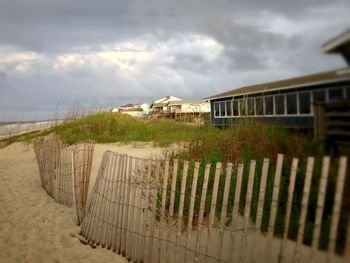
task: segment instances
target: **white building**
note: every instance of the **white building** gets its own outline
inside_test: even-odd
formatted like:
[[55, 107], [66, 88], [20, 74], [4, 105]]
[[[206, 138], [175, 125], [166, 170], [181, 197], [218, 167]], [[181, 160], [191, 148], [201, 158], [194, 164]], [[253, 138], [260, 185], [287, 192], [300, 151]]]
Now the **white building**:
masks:
[[194, 114], [209, 113], [210, 111], [210, 103], [205, 101], [197, 100], [190, 100], [188, 101], [172, 101], [168, 102], [167, 106], [167, 110], [169, 113], [184, 114], [190, 114], [190, 113]]

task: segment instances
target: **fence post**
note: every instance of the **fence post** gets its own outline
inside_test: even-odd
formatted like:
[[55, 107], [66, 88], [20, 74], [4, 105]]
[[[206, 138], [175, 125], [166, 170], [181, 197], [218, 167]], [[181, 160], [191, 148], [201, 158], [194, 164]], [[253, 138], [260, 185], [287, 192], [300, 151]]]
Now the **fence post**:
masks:
[[293, 198], [295, 186], [295, 182], [298, 166], [299, 159], [295, 158], [293, 158], [290, 176], [288, 191], [288, 196], [285, 221], [284, 228], [283, 236], [280, 248], [279, 257], [279, 262], [283, 262], [284, 260], [285, 248], [285, 244], [287, 240], [291, 214]]
[[[160, 237], [158, 249], [158, 257], [157, 262], [161, 262], [161, 249], [164, 242], [166, 242], [165, 238], [166, 238], [166, 234], [167, 234], [164, 228], [166, 228], [166, 221], [165, 208], [167, 196], [168, 179], [169, 175], [169, 161], [168, 158], [165, 162], [164, 175], [162, 189], [162, 195], [160, 213], [161, 214], [160, 218], [160, 222], [161, 226], [160, 227], [160, 231], [159, 235]], [[165, 247], [168, 244], [164, 243]]]
[[208, 229], [208, 235], [206, 245], [206, 254], [208, 257], [209, 253], [209, 245], [211, 241], [211, 232], [215, 222], [216, 205], [217, 201], [217, 197], [218, 189], [220, 178], [222, 166], [221, 162], [217, 162], [216, 165], [214, 181], [213, 190], [212, 195], [210, 212], [209, 216]]
[[273, 239], [274, 229], [277, 211], [279, 192], [281, 175], [282, 171], [283, 161], [283, 154], [278, 154], [277, 158], [276, 169], [275, 174], [273, 191], [271, 205], [270, 216], [268, 228], [266, 253], [267, 257], [267, 261], [265, 262], [269, 262], [270, 260], [272, 244]]
[[239, 164], [238, 166], [237, 173], [237, 177], [235, 190], [235, 194], [232, 212], [231, 232], [232, 249], [230, 251], [230, 258], [232, 263], [234, 262], [233, 251], [234, 253], [235, 245], [235, 232], [237, 228], [238, 222], [237, 222], [239, 215], [239, 209], [240, 197], [242, 181], [243, 169], [244, 168], [243, 164]]
[[263, 213], [263, 209], [265, 198], [266, 188], [266, 184], [268, 172], [269, 164], [269, 159], [265, 158], [264, 158], [263, 162], [262, 173], [260, 181], [259, 194], [258, 200], [257, 215], [255, 225], [255, 231], [253, 239], [253, 247], [252, 262], [256, 262], [257, 257], [259, 249], [259, 242], [256, 241], [259, 240], [259, 236], [260, 232]]
[[222, 260], [224, 252], [223, 250], [224, 240], [224, 231], [227, 218], [227, 207], [230, 187], [231, 183], [232, 171], [232, 163], [227, 163], [226, 168], [225, 187], [224, 185], [223, 201], [220, 219], [219, 232], [220, 237], [219, 238], [219, 248], [217, 251], [217, 258], [218, 260]]
[[189, 165], [188, 161], [184, 161], [183, 171], [181, 183], [180, 196], [179, 210], [178, 214], [177, 223], [176, 244], [175, 255], [175, 262], [178, 262], [179, 256], [179, 240], [181, 237], [182, 222], [183, 218], [184, 201], [185, 197], [186, 183], [188, 172], [188, 165]]
[[338, 171], [334, 202], [332, 215], [331, 220], [331, 227], [329, 240], [329, 244], [327, 258], [328, 262], [332, 262], [335, 250], [337, 234], [339, 219], [340, 215], [341, 205], [343, 195], [343, 191], [345, 182], [346, 171], [347, 165], [347, 157], [343, 156], [341, 158], [340, 156]]
[[310, 257], [310, 263], [315, 262], [315, 258], [317, 253], [319, 242], [319, 241], [321, 226], [322, 217], [324, 208], [324, 204], [326, 192], [328, 176], [329, 172], [330, 158], [329, 156], [325, 156], [324, 158], [323, 156], [322, 169], [320, 181], [319, 190], [317, 201], [317, 205], [313, 235], [312, 244], [311, 242], [312, 249]]
[[195, 164], [193, 176], [191, 191], [190, 200], [189, 214], [188, 219], [187, 230], [186, 249], [185, 255], [184, 262], [187, 262], [188, 251], [190, 246], [190, 241], [192, 229], [193, 216], [194, 212], [194, 208], [196, 195], [197, 185], [199, 170], [200, 163], [199, 162], [195, 162]]
[[170, 199], [170, 203], [168, 219], [167, 224], [168, 224], [167, 229], [167, 235], [166, 254], [166, 260], [168, 263], [169, 259], [169, 246], [171, 235], [171, 231], [173, 215], [174, 215], [174, 207], [175, 195], [177, 178], [178, 162], [178, 160], [174, 160], [173, 170], [171, 188]]
[[210, 164], [206, 164], [205, 169], [205, 173], [204, 175], [202, 188], [200, 205], [198, 223], [198, 227], [196, 241], [195, 259], [198, 263], [199, 259], [200, 248], [201, 242], [200, 237], [202, 230], [203, 221], [205, 206], [207, 190], [209, 176], [210, 172], [210, 168], [211, 166]]
[[250, 163], [249, 173], [247, 190], [245, 206], [244, 217], [243, 235], [241, 238], [241, 244], [239, 261], [244, 263], [245, 257], [245, 251], [247, 244], [248, 226], [251, 207], [252, 193], [254, 181], [255, 174], [256, 162], [255, 160], [251, 160]]
[[304, 184], [302, 201], [301, 206], [301, 213], [299, 223], [297, 240], [295, 248], [295, 252], [293, 261], [296, 262], [300, 262], [300, 246], [302, 245], [304, 234], [305, 224], [308, 206], [309, 196], [314, 164], [314, 158], [312, 157], [308, 157], [306, 172], [306, 174]]
[[159, 187], [159, 183], [160, 165], [160, 161], [156, 160], [155, 174], [154, 177], [153, 185], [151, 210], [152, 216], [152, 222], [150, 223], [151, 229], [151, 235], [150, 233], [151, 238], [149, 246], [149, 253], [148, 262], [153, 262], [152, 260], [154, 257], [153, 250], [155, 238], [155, 226], [157, 218], [156, 218], [158, 214], [157, 209], [157, 202]]

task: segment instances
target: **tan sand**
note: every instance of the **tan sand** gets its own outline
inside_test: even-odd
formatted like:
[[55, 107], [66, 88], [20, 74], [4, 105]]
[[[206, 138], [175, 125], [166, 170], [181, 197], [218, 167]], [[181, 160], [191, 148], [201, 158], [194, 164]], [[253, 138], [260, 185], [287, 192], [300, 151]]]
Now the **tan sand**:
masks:
[[[124, 258], [108, 250], [98, 247], [94, 250], [88, 245], [83, 245], [77, 238], [70, 236], [71, 233], [78, 234], [80, 229], [75, 223], [75, 211], [71, 208], [55, 203], [41, 187], [39, 173], [32, 144], [27, 145], [23, 143], [14, 143], [0, 150], [0, 262], [115, 262], [127, 262]], [[109, 149], [113, 151], [123, 152], [142, 157], [148, 157], [152, 154], [162, 154], [162, 148], [152, 148], [148, 145], [140, 147], [113, 145], [96, 145], [95, 157], [92, 174], [95, 179], [103, 151]]]

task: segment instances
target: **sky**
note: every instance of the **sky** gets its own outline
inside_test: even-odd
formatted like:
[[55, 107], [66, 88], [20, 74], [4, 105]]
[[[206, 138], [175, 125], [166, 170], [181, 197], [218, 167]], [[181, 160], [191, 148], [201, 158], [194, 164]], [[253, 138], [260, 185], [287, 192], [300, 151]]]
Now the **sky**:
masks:
[[131, 103], [149, 102], [169, 94], [184, 99], [199, 99], [244, 86], [345, 67], [346, 63], [340, 56], [322, 54], [321, 45], [350, 27], [350, 1], [346, 0], [264, 0], [245, 1], [223, 0], [145, 0], [141, 1], [101, 0], [0, 0], [0, 121], [24, 118], [46, 118], [59, 107], [66, 107], [75, 103], [115, 106]]

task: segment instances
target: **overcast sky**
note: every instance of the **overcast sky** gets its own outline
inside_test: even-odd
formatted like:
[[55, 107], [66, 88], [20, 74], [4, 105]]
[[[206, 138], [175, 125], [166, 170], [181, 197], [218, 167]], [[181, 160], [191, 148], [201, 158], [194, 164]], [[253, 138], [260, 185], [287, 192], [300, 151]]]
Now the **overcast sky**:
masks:
[[243, 86], [343, 67], [347, 65], [340, 56], [322, 54], [321, 44], [350, 27], [350, 0], [265, 0], [245, 1], [223, 0], [153, 0], [133, 1], [109, 0], [0, 0], [0, 119], [22, 116], [23, 112], [40, 112], [44, 114], [55, 109], [57, 104], [68, 105], [77, 101], [120, 105], [128, 103], [149, 102], [162, 96], [171, 95], [184, 99], [198, 99]]

